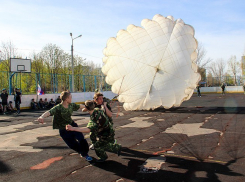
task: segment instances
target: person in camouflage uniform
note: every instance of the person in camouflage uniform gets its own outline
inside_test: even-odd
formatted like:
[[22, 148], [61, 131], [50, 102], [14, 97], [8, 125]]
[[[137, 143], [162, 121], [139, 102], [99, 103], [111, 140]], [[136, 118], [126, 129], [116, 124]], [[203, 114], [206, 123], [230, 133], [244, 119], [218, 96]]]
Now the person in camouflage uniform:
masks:
[[103, 110], [105, 114], [109, 117], [111, 123], [113, 124], [112, 117], [112, 110], [110, 106], [110, 104], [111, 100], [108, 98], [104, 97], [102, 93], [98, 92], [97, 89], [94, 91], [96, 91], [93, 98], [94, 100], [93, 99], [95, 106], [95, 108], [98, 108]]
[[100, 159], [96, 162], [104, 162], [108, 157], [106, 153], [106, 151], [108, 151], [116, 153], [120, 156], [121, 149], [121, 145], [115, 143], [114, 141], [115, 141], [114, 137], [115, 133], [112, 125], [108, 117], [101, 109], [97, 108], [95, 108], [95, 103], [91, 100], [89, 100], [85, 102], [85, 106], [88, 111], [89, 111], [90, 115], [90, 121], [87, 125], [87, 127], [80, 128], [74, 127], [70, 126], [72, 125], [67, 125], [66, 129], [69, 131], [87, 132], [91, 132], [95, 137], [96, 135], [96, 140], [94, 144], [96, 154], [99, 158]]
[[63, 91], [60, 95], [60, 97], [62, 101], [61, 103], [55, 106], [48, 111], [47, 111], [38, 118], [38, 122], [42, 123], [44, 122], [44, 118], [49, 116], [53, 116], [53, 129], [59, 129], [59, 131], [60, 135], [67, 145], [78, 153], [88, 161], [92, 161], [92, 158], [88, 155], [89, 147], [87, 142], [82, 133], [75, 132], [71, 132], [66, 130], [66, 125], [69, 124], [74, 127], [78, 127], [77, 123], [74, 122], [71, 117], [73, 111], [77, 111], [77, 110], [85, 108], [85, 106], [83, 105], [78, 105], [74, 103], [71, 103], [72, 97], [71, 93], [67, 91]]
[[[94, 102], [95, 108], [101, 109], [108, 117], [111, 124], [113, 125], [112, 115], [112, 111], [110, 106], [110, 102], [111, 100], [103, 96], [104, 95], [97, 90], [99, 89], [96, 89], [95, 92], [93, 99], [95, 100], [93, 100]], [[94, 150], [94, 145], [97, 140], [95, 133], [90, 133], [90, 139], [92, 144], [89, 148], [93, 150]], [[88, 111], [86, 108], [82, 110], [85, 112]], [[115, 142], [116, 144], [116, 139]]]

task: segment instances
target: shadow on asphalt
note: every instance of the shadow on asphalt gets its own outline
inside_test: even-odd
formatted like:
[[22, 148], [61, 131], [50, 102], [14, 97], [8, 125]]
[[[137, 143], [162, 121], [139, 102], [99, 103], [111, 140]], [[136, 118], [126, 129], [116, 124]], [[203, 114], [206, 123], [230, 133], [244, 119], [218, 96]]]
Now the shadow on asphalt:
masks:
[[[221, 174], [227, 176], [243, 176], [243, 175], [232, 171], [227, 167], [231, 164], [236, 162], [233, 160], [224, 165], [216, 163], [204, 162], [193, 161], [176, 157], [166, 157], [166, 165], [165, 163], [163, 168], [167, 169], [166, 170], [162, 169], [157, 172], [158, 173], [137, 174], [137, 180], [140, 181], [165, 181], [186, 182], [221, 182], [222, 180], [217, 175], [217, 174]], [[185, 173], [173, 172], [175, 167], [178, 171], [188, 170]]]
[[[230, 176], [243, 176], [243, 174], [237, 173], [230, 170], [228, 166], [231, 164], [236, 162], [236, 160], [232, 160], [228, 162], [229, 163], [222, 165], [224, 164], [205, 162], [201, 162], [184, 159], [183, 159], [176, 157], [167, 157], [166, 160], [167, 158], [166, 162], [169, 164], [173, 164], [176, 166], [169, 166], [173, 168], [184, 169], [188, 170], [184, 175], [182, 179], [186, 182], [193, 181], [221, 181], [217, 178], [219, 177], [215, 174], [220, 174]], [[206, 177], [198, 177], [194, 174], [197, 172], [204, 172], [206, 173]]]
[[71, 150], [66, 146], [48, 146], [44, 147], [32, 147], [35, 149], [67, 149]]
[[9, 166], [4, 163], [5, 162], [0, 161], [0, 173], [7, 173], [12, 170]]
[[121, 152], [121, 156], [133, 157], [146, 158], [153, 157], [154, 155], [147, 154], [139, 151], [128, 149], [130, 148], [123, 147]]
[[[140, 181], [178, 181], [182, 182], [199, 181], [204, 181], [213, 182], [211, 181], [219, 182], [220, 180], [216, 174], [220, 174], [230, 176], [244, 176], [229, 169], [229, 165], [236, 162], [236, 160], [232, 160], [225, 164], [214, 163], [206, 162], [202, 162], [189, 160], [176, 157], [166, 157], [166, 163], [162, 165], [161, 169], [154, 173], [144, 173], [140, 172], [140, 166], [149, 158], [154, 156], [145, 153], [129, 149], [130, 148], [122, 148], [122, 155], [123, 159], [128, 161], [127, 165], [114, 161], [109, 160], [103, 163], [96, 163], [93, 165], [106, 171], [112, 172], [116, 175], [124, 179]], [[202, 175], [196, 175], [199, 171]], [[183, 173], [183, 171], [184, 170], [187, 172]], [[181, 172], [175, 172], [179, 170]]]
[[[140, 170], [140, 166], [145, 162], [145, 158], [148, 158], [153, 156], [154, 155], [145, 154], [145, 153], [133, 150], [123, 147], [121, 152], [121, 156], [122, 158], [127, 160], [129, 164], [125, 165], [116, 161], [107, 160], [106, 162], [102, 163], [96, 163], [93, 165], [104, 170], [112, 172], [121, 177], [124, 178], [132, 180], [135, 180], [136, 175], [139, 171]], [[124, 157], [128, 157], [129, 158], [124, 158]], [[134, 159], [137, 158], [139, 159]]]
[[199, 107], [201, 108], [195, 107], [189, 107], [191, 108], [183, 107], [177, 107], [175, 108], [166, 109], [162, 108], [158, 108], [154, 110], [150, 111], [153, 112], [163, 112], [180, 113], [185, 113], [202, 114], [216, 114], [218, 111], [220, 115], [221, 114], [245, 114], [245, 107]]
[[0, 120], [0, 122], [12, 122], [9, 120]]

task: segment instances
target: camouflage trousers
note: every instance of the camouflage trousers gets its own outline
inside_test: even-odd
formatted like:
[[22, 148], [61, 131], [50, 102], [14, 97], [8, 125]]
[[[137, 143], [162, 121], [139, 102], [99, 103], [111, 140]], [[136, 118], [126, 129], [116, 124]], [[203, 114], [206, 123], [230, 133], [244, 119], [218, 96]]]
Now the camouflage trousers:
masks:
[[[94, 132], [90, 132], [90, 139], [92, 144], [96, 144], [95, 143], [98, 139], [97, 138], [97, 134]], [[113, 128], [113, 121], [110, 117], [110, 122]], [[114, 132], [113, 135], [114, 137]]]
[[114, 137], [109, 137], [111, 138], [102, 139], [104, 140], [99, 140], [94, 143], [94, 146], [96, 154], [100, 159], [105, 160], [108, 158], [107, 153], [106, 155], [106, 151], [117, 153], [119, 150], [121, 146], [121, 145], [113, 143], [115, 142]]
[[92, 144], [95, 144], [97, 140], [96, 134], [92, 132], [90, 134], [90, 139]]

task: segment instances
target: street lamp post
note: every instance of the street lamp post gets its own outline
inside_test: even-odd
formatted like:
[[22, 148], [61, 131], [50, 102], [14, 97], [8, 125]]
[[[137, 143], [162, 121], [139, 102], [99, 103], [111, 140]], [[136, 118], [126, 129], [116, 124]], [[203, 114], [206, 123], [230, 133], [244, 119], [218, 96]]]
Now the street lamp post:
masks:
[[71, 51], [71, 55], [72, 69], [72, 83], [71, 92], [74, 92], [74, 67], [73, 52], [73, 40], [82, 36], [83, 35], [80, 35], [74, 38], [72, 37], [72, 33], [70, 33], [71, 38], [72, 40]]

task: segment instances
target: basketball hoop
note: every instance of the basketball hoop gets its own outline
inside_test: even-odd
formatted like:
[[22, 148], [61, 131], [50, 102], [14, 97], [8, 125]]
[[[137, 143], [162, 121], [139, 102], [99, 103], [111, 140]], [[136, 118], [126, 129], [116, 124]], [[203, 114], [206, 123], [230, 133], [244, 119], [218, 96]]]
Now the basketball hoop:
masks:
[[25, 70], [25, 65], [17, 65], [17, 71], [20, 72], [24, 72], [28, 70]]

